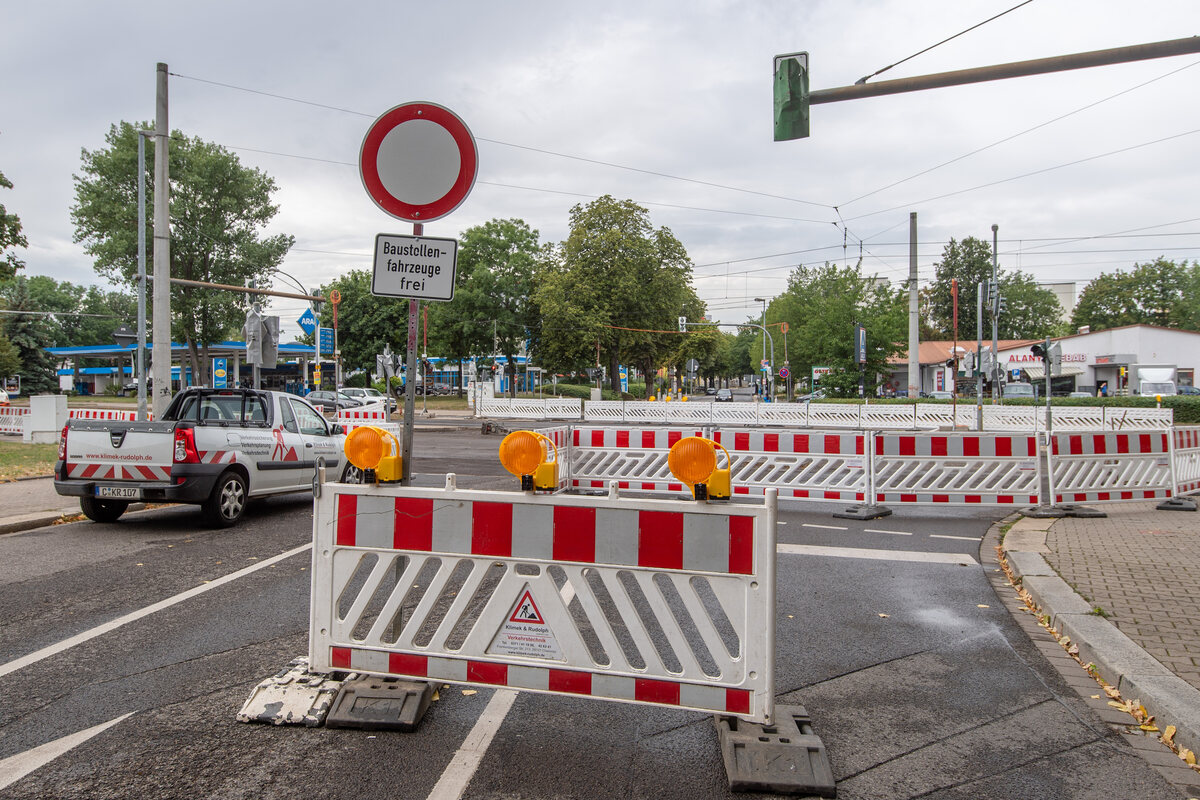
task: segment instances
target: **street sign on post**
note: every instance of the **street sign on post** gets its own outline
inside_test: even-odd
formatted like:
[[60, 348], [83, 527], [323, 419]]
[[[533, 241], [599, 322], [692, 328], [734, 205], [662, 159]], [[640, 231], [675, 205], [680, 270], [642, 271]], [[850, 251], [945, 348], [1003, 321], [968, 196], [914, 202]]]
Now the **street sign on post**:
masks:
[[304, 313], [297, 319], [297, 323], [306, 334], [312, 335], [316, 329], [317, 325], [317, 319], [313, 313], [312, 309], [306, 309]]
[[376, 236], [373, 276], [371, 290], [373, 295], [412, 298], [433, 301], [449, 301], [453, 298], [455, 287], [457, 239], [382, 234]]

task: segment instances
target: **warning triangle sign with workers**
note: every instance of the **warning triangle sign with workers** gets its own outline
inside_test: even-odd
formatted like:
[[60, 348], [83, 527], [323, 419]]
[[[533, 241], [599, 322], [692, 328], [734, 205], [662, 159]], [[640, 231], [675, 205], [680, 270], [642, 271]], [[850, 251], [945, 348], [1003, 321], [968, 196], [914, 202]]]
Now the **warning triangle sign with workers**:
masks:
[[546, 622], [533, 597], [530, 587], [526, 584], [486, 652], [497, 655], [508, 655], [559, 661], [564, 660], [561, 648], [551, 628]]

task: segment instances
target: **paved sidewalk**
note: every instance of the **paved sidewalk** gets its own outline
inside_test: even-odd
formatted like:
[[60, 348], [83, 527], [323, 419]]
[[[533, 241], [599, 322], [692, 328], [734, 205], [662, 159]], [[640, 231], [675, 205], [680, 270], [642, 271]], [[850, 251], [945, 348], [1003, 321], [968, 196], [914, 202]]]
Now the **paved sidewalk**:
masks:
[[[1125, 700], [1138, 700], [1154, 718], [1159, 730], [1176, 725], [1175, 743], [1200, 754], [1200, 513], [1156, 510], [1154, 501], [1097, 505], [1107, 518], [1019, 519], [1006, 533], [1002, 546], [1009, 565], [1056, 630], [1071, 637], [1083, 664], [1093, 663], [1101, 677], [1119, 690]], [[1194, 774], [1194, 788], [1200, 785], [1200, 774]]]

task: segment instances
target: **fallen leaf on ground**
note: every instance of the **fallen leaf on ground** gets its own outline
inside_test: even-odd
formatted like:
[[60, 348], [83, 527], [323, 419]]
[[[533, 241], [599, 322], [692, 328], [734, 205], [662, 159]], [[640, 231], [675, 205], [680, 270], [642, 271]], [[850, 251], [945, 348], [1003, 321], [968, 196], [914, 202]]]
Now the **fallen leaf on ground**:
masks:
[[880, 613], [877, 615], [881, 618], [887, 618], [891, 615], [884, 613]]
[[440, 695], [439, 691], [435, 689], [433, 692], [431, 700], [435, 702], [440, 700]]
[[464, 689], [461, 693], [465, 696], [471, 696], [477, 694], [477, 690], [471, 689]]
[[1157, 732], [1159, 731], [1158, 727], [1151, 724], [1143, 724], [1138, 727], [1142, 730], [1148, 732]]
[[1176, 733], [1176, 726], [1172, 725], [1167, 725], [1161, 738], [1164, 744], [1169, 746], [1173, 745], [1173, 739]]
[[990, 606], [986, 604], [977, 604], [977, 608], [981, 608], [985, 609], [990, 608]]

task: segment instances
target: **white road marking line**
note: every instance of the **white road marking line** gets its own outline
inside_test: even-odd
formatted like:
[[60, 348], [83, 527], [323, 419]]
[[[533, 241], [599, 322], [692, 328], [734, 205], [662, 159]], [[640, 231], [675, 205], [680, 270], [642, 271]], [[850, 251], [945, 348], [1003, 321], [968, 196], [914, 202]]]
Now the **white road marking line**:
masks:
[[0, 664], [0, 678], [6, 675], [150, 615], [202, 594], [310, 549], [313, 545], [309, 543], [258, 562], [250, 566], [223, 576], [130, 613], [4, 664]]
[[864, 529], [864, 532], [886, 534], [908, 536], [914, 535], [910, 532], [907, 532], [891, 530], [873, 529]]
[[935, 538], [956, 540], [969, 541], [979, 541], [979, 537], [970, 537], [947, 535], [930, 534], [928, 538]]
[[808, 523], [801, 523], [802, 527], [822, 529], [833, 530], [848, 530], [848, 527], [840, 526], [824, 525]]
[[515, 700], [517, 692], [498, 688], [455, 754], [428, 796], [428, 800], [460, 800], [495, 735]]
[[135, 712], [130, 712], [112, 720], [55, 740], [18, 754], [0, 760], [0, 789], [5, 788], [72, 749], [131, 716]]
[[782, 554], [820, 556], [925, 563], [956, 564], [967, 566], [977, 566], [978, 562], [970, 555], [953, 553], [933, 553], [876, 549], [847, 548], [810, 545], [778, 544], [777, 551]]

